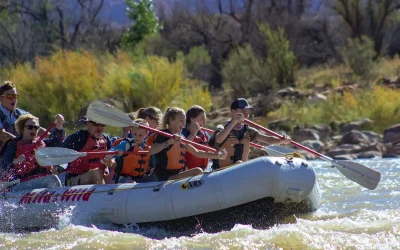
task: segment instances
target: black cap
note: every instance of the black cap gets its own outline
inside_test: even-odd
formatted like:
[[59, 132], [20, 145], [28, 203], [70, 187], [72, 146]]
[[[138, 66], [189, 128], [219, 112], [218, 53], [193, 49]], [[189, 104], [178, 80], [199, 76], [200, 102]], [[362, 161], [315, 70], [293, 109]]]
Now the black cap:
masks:
[[249, 105], [248, 101], [246, 99], [242, 98], [240, 98], [236, 99], [236, 100], [232, 102], [231, 106], [231, 110], [234, 109], [251, 109], [253, 111], [257, 110], [253, 107], [254, 106]]

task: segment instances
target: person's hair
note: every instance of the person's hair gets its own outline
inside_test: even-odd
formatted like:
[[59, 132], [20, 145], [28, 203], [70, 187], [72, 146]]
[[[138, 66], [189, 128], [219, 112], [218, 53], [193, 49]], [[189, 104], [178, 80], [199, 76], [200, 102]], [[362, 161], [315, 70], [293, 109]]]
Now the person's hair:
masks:
[[185, 111], [182, 109], [178, 107], [170, 107], [169, 109], [168, 107], [163, 117], [162, 122], [162, 129], [167, 129], [170, 121], [170, 119], [175, 119], [178, 114], [180, 114], [185, 115]]
[[135, 120], [136, 118], [136, 113], [134, 112], [129, 112], [131, 113], [126, 113], [126, 115], [127, 115], [132, 119], [130, 120]]
[[22, 136], [23, 134], [23, 130], [27, 121], [30, 120], [36, 120], [39, 124], [39, 118], [34, 116], [31, 114], [26, 114], [22, 115], [17, 119], [15, 123], [15, 127], [19, 135]]
[[139, 118], [140, 119], [135, 119], [134, 122], [144, 126], [149, 126], [148, 122], [146, 120]]
[[150, 106], [146, 108], [140, 108], [136, 113], [136, 118], [146, 119], [147, 117], [151, 119], [160, 120], [161, 120], [162, 116], [163, 116], [162, 112], [159, 108], [152, 106]]
[[190, 122], [191, 118], [195, 118], [201, 114], [201, 113], [205, 113], [205, 111], [202, 107], [198, 105], [195, 105], [193, 106], [187, 110], [186, 115], [186, 124], [190, 124]]
[[9, 81], [4, 81], [4, 82], [0, 87], [0, 95], [2, 95], [7, 91], [11, 89], [12, 89], [16, 88], [15, 84], [13, 82]]

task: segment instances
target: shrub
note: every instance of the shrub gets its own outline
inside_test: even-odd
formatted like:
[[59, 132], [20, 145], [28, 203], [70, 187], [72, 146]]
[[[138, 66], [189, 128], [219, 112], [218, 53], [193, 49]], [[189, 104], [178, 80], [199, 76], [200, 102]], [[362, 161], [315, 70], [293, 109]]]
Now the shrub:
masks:
[[354, 72], [356, 74], [360, 76], [367, 76], [370, 74], [373, 67], [375, 63], [374, 60], [376, 53], [374, 49], [374, 43], [371, 39], [366, 36], [362, 36], [361, 39], [356, 38], [352, 39], [348, 39], [347, 44], [342, 50], [342, 54], [345, 61]]
[[269, 75], [270, 79], [274, 81], [278, 86], [283, 87], [294, 86], [295, 81], [294, 76], [295, 69], [297, 68], [296, 58], [294, 52], [291, 50], [289, 41], [286, 36], [282, 27], [275, 30], [271, 29], [267, 24], [263, 24], [259, 26], [260, 33], [264, 38], [268, 49], [267, 53], [267, 57], [265, 63], [265, 68], [269, 71]]
[[373, 130], [377, 132], [383, 132], [384, 129], [392, 125], [400, 122], [400, 99], [398, 98], [400, 90], [392, 89], [381, 86], [375, 86], [370, 90], [361, 90], [357, 93], [345, 92], [343, 96], [339, 94], [330, 94], [326, 102], [321, 102], [315, 106], [307, 101], [296, 103], [287, 103], [281, 106], [281, 108], [267, 115], [275, 117], [277, 116], [281, 118], [286, 117], [290, 117], [296, 119], [301, 123], [311, 125], [321, 123], [327, 124], [331, 122], [348, 122], [364, 118], [369, 118], [374, 121], [373, 126]]
[[36, 59], [34, 69], [30, 63], [19, 65], [12, 71], [11, 79], [16, 83], [21, 97], [19, 105], [23, 108], [34, 114], [43, 117], [46, 122], [52, 121], [52, 116], [58, 113], [62, 113], [67, 121], [75, 121], [78, 117], [79, 111], [92, 100], [104, 98], [107, 94], [108, 85], [103, 82], [100, 69], [101, 66], [99, 60], [87, 52], [71, 52], [67, 51], [63, 52], [59, 51], [50, 57]]
[[234, 98], [238, 97], [251, 95], [257, 93], [266, 92], [273, 88], [273, 83], [269, 81], [268, 72], [264, 67], [264, 65], [262, 61], [256, 57], [250, 45], [243, 46], [245, 47], [240, 47], [233, 51], [223, 66], [222, 74], [226, 85], [226, 89], [231, 90]]

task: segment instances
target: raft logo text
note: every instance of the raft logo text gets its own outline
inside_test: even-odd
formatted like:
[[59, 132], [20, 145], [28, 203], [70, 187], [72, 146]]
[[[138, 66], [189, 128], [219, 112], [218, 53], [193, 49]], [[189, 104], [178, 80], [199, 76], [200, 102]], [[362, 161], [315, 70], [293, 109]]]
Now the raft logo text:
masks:
[[32, 192], [27, 193], [20, 199], [19, 204], [31, 204], [48, 203], [52, 202], [53, 203], [60, 201], [60, 202], [77, 201], [88, 201], [91, 195], [95, 191], [95, 187], [88, 190], [89, 189], [86, 188], [82, 189], [69, 189], [65, 190], [62, 194], [55, 194], [56, 190], [51, 192], [44, 190], [38, 193]]
[[184, 190], [187, 190], [199, 187], [204, 184], [204, 181], [202, 180], [195, 180], [193, 181], [186, 182], [182, 184], [181, 184], [180, 188]]

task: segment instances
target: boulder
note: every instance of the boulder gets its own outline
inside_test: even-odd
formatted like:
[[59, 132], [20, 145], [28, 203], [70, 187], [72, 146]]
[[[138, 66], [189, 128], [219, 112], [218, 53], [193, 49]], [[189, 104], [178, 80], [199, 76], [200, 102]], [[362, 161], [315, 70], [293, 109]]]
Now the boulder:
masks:
[[400, 143], [400, 124], [397, 124], [385, 129], [383, 135], [383, 143], [390, 143], [395, 144]]
[[317, 124], [311, 127], [311, 129], [313, 129], [317, 131], [319, 136], [321, 140], [326, 140], [328, 138], [332, 131], [329, 125], [325, 124]]
[[357, 154], [356, 158], [360, 159], [369, 158], [380, 158], [382, 157], [382, 153], [381, 152], [373, 151], [365, 151], [367, 152], [363, 152], [359, 154]]
[[299, 141], [312, 140], [319, 140], [320, 138], [319, 134], [318, 136], [318, 131], [317, 131], [313, 129], [299, 129], [301, 130], [294, 131], [292, 135], [292, 139], [295, 141]]
[[317, 140], [304, 140], [306, 141], [302, 141], [301, 144], [305, 146], [318, 152], [322, 152], [324, 145], [321, 141]]
[[369, 138], [369, 140], [371, 143], [372, 144], [380, 142], [382, 142], [383, 135], [382, 137], [382, 135], [372, 131], [367, 131], [363, 130], [365, 131], [360, 131], [364, 134]]
[[343, 135], [339, 143], [339, 145], [346, 144], [354, 144], [369, 145], [370, 143], [368, 136], [367, 136], [360, 131], [356, 130], [352, 130]]
[[351, 122], [349, 123], [343, 123], [339, 125], [341, 134], [344, 134], [352, 130], [367, 130], [371, 128], [373, 123], [373, 121], [368, 118], [367, 118], [360, 120]]

